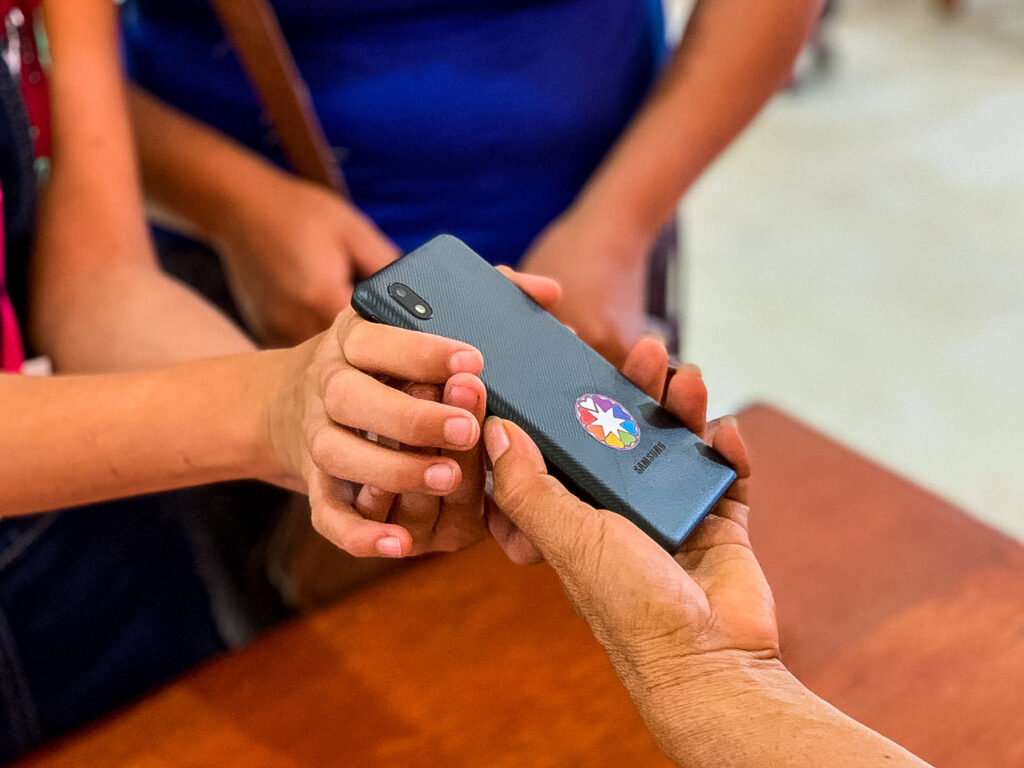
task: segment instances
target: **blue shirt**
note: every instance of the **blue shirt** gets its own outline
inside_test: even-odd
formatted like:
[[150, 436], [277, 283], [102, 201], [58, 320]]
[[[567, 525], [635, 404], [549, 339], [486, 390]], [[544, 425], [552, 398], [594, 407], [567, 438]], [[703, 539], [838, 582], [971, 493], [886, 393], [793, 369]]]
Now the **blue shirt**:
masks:
[[[642, 102], [666, 51], [660, 0], [277, 0], [273, 3], [332, 146], [337, 148], [355, 203], [406, 251], [443, 231], [458, 236], [494, 263], [515, 263], [539, 231], [567, 207]], [[205, 0], [128, 0], [122, 28], [129, 76], [160, 98], [227, 133], [279, 163], [280, 153], [258, 103]]]

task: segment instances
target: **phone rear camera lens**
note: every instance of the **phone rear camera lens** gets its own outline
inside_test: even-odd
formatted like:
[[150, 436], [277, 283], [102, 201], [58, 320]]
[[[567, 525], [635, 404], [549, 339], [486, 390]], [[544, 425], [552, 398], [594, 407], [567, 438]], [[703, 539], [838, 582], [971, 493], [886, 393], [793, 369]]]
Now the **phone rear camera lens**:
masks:
[[410, 314], [418, 320], [429, 320], [433, 314], [433, 309], [430, 304], [407, 285], [397, 282], [389, 285], [387, 291], [392, 298]]

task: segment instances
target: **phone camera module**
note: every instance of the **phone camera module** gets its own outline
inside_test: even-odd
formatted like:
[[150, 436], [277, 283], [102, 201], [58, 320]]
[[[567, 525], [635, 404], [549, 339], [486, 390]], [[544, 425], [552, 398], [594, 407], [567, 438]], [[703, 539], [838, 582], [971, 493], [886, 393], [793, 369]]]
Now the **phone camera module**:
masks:
[[405, 284], [399, 283], [392, 283], [387, 288], [389, 295], [408, 312], [418, 319], [426, 320], [432, 317], [433, 311], [430, 304]]

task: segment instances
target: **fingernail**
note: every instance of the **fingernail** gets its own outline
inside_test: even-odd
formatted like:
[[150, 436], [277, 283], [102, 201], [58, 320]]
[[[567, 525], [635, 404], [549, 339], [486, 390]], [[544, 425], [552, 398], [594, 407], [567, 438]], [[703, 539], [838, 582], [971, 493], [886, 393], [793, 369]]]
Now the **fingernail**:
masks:
[[453, 374], [461, 372], [478, 373], [483, 369], [483, 360], [481, 354], [475, 350], [463, 350], [454, 353], [450, 359], [450, 369]]
[[390, 536], [378, 539], [375, 545], [376, 552], [380, 555], [385, 557], [398, 558], [402, 557], [402, 550], [400, 538]]
[[721, 418], [720, 424], [723, 426], [730, 426], [737, 429], [739, 427], [737, 419], [733, 415], [728, 415]]
[[455, 472], [451, 465], [447, 463], [439, 463], [431, 466], [425, 471], [424, 478], [428, 487], [434, 490], [444, 491], [449, 490], [453, 487], [455, 479]]
[[456, 446], [462, 446], [469, 447], [472, 443], [475, 434], [474, 425], [471, 419], [463, 417], [455, 417], [445, 420], [443, 428], [444, 435], [449, 444]]
[[365, 485], [364, 488], [371, 496], [375, 497], [379, 497], [385, 494], [385, 491], [381, 488], [376, 486], [370, 485]]
[[476, 391], [468, 387], [459, 385], [454, 385], [449, 388], [448, 394], [449, 404], [462, 409], [469, 410], [473, 409], [477, 404], [478, 396]]
[[488, 418], [485, 424], [485, 444], [488, 455], [492, 463], [497, 461], [507, 450], [510, 446], [510, 442], [506, 431], [499, 418], [493, 416]]

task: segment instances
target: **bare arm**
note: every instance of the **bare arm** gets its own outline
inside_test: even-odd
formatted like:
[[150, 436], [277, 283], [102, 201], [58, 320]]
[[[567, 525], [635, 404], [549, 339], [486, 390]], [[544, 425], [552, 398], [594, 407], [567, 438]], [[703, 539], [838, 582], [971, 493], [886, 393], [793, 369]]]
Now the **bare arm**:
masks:
[[740, 768], [770, 766], [805, 768], [857, 768], [879, 764], [896, 768], [924, 768], [928, 764], [887, 738], [847, 716], [805, 688], [778, 660], [758, 661], [738, 657], [730, 660], [722, 657], [702, 672], [699, 664], [688, 665], [681, 658], [676, 665], [681, 677], [661, 676], [650, 693], [634, 692], [634, 697], [658, 742], [677, 765], [690, 767], [728, 765]]
[[161, 221], [213, 244], [219, 244], [233, 230], [242, 225], [243, 212], [238, 209], [255, 195], [272, 194], [293, 177], [229, 137], [171, 107], [136, 85], [128, 84], [128, 103], [145, 196], [151, 212]]
[[575, 206], [612, 216], [622, 227], [652, 236], [671, 217], [680, 198], [700, 174], [733, 139], [745, 127], [785, 79], [822, 5], [822, 0], [699, 0], [672, 60], [645, 105], [586, 186]]
[[[465, 546], [483, 533], [479, 513], [423, 527], [423, 516], [379, 516], [358, 486], [377, 488], [380, 496], [411, 494], [410, 498], [441, 498], [461, 489], [463, 455], [475, 456], [481, 414], [465, 410], [470, 403], [455, 397], [455, 389], [465, 389], [482, 410], [486, 392], [477, 375], [484, 365], [479, 352], [459, 342], [363, 321], [350, 309], [339, 315], [332, 329], [295, 348], [211, 358], [143, 372], [45, 378], [0, 376], [0, 509], [5, 514], [21, 514], [214, 481], [247, 478], [263, 479], [310, 495], [313, 525], [326, 537], [353, 555], [398, 557], [433, 548]], [[446, 389], [442, 403], [387, 386], [380, 377]], [[360, 437], [360, 429], [415, 449], [397, 451]], [[447, 526], [449, 538], [435, 541], [432, 531]]]
[[247, 477], [278, 479], [279, 469], [266, 436], [267, 404], [263, 391], [276, 388], [286, 352], [245, 354], [186, 363], [170, 369], [130, 373], [44, 378], [0, 375], [0, 423], [2, 427], [3, 479], [0, 483], [0, 508], [7, 514], [21, 514], [195, 484]]
[[[544, 230], [530, 248], [519, 267], [525, 271], [552, 276], [565, 286], [565, 296], [556, 314], [590, 344], [615, 363], [621, 364], [629, 347], [644, 332], [646, 257], [659, 230], [673, 217], [680, 198], [703, 171], [753, 117], [786, 77], [821, 6], [821, 0], [699, 0], [678, 49], [645, 103], [567, 211]], [[616, 295], [616, 301], [594, 311], [594, 295]]]
[[[678, 765], [685, 768], [789, 766], [796, 768], [851, 768], [869, 765], [921, 768], [926, 764], [894, 743], [835, 709], [802, 686], [781, 663], [773, 597], [749, 543], [747, 489], [750, 467], [737, 426], [729, 419], [704, 424], [706, 391], [697, 372], [683, 368], [670, 380], [663, 404], [735, 466], [739, 479], [673, 558], [625, 518], [584, 504], [546, 473], [544, 458], [523, 431], [511, 423], [492, 418], [485, 425], [484, 440], [494, 467], [494, 499], [499, 510], [490, 509], [490, 521], [506, 534], [499, 539], [511, 555], [521, 551], [524, 537], [556, 571], [570, 600], [605, 648], [617, 672], [662, 749]], [[654, 398], [666, 390], [667, 355], [647, 340], [631, 352], [622, 372]]]
[[211, 243], [221, 256], [236, 303], [256, 337], [265, 343], [273, 345], [296, 343], [325, 328], [349, 301], [354, 278], [372, 273], [400, 255], [397, 248], [357, 209], [331, 191], [284, 172], [228, 136], [170, 107], [139, 87], [130, 88], [130, 107], [146, 193], [152, 210], [160, 218]]
[[52, 357], [60, 370], [85, 371], [137, 368], [253, 349], [251, 343], [234, 325], [198, 295], [160, 271], [148, 239], [117, 53], [116, 8], [107, 0], [49, 0], [44, 7], [52, 54], [51, 91], [53, 130], [53, 173], [43, 198], [37, 245], [32, 267], [30, 334], [38, 347]]

